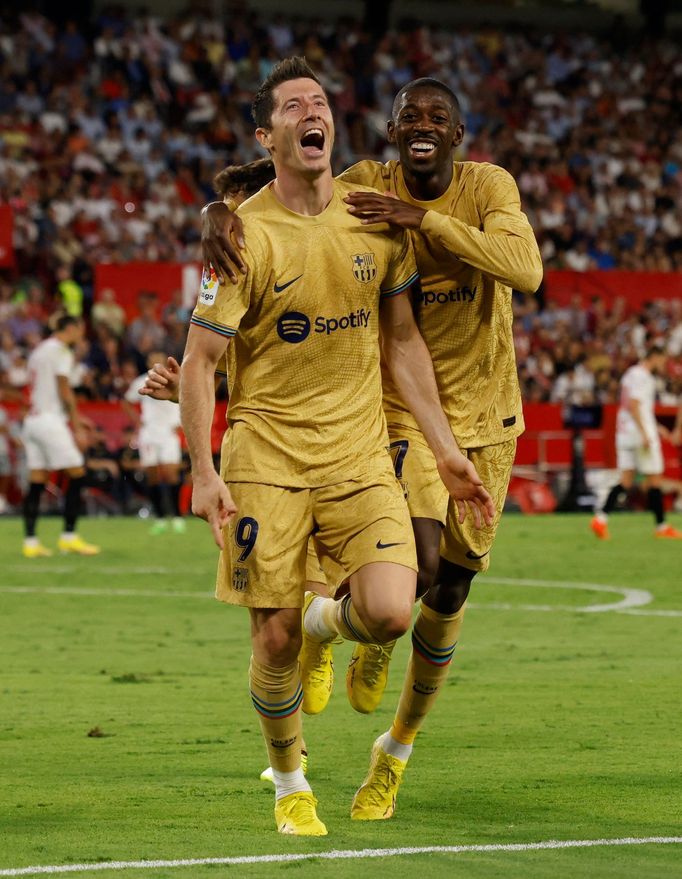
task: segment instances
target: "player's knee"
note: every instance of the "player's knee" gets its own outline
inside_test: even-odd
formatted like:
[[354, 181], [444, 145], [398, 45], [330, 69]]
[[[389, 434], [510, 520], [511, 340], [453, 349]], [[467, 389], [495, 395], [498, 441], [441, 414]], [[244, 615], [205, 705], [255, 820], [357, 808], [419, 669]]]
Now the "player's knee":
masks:
[[397, 605], [380, 614], [375, 614], [366, 624], [376, 643], [382, 644], [396, 640], [404, 634], [409, 628], [411, 623], [412, 609], [412, 604]]
[[301, 636], [300, 629], [281, 624], [274, 624], [266, 627], [260, 634], [260, 652], [266, 664], [278, 667], [290, 664], [296, 660], [301, 648]]
[[459, 611], [467, 599], [473, 578], [477, 572], [452, 563], [442, 559], [436, 584], [432, 587], [424, 598], [425, 603], [438, 613], [445, 615], [451, 615]]

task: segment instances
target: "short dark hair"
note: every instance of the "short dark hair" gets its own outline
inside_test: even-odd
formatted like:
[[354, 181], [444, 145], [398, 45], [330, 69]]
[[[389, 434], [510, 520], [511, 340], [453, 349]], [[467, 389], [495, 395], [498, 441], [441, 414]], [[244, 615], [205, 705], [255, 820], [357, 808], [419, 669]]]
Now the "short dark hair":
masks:
[[247, 164], [230, 166], [218, 173], [214, 179], [213, 183], [216, 193], [223, 198], [232, 196], [243, 192], [246, 197], [250, 197], [275, 178], [274, 164], [270, 158], [263, 158]]
[[81, 318], [68, 314], [61, 314], [56, 319], [54, 323], [54, 332], [61, 332], [71, 325], [81, 323]]
[[254, 97], [251, 109], [253, 119], [257, 127], [262, 128], [269, 127], [274, 106], [273, 91], [279, 85], [288, 81], [303, 78], [312, 79], [321, 86], [321, 82], [303, 56], [293, 56], [277, 63], [259, 88]]
[[459, 101], [456, 95], [449, 86], [443, 82], [435, 78], [429, 77], [422, 77], [409, 82], [400, 89], [394, 100], [392, 111], [392, 116], [395, 119], [399, 102], [407, 92], [417, 88], [431, 88], [442, 92], [448, 97], [458, 118], [461, 118], [461, 109]]

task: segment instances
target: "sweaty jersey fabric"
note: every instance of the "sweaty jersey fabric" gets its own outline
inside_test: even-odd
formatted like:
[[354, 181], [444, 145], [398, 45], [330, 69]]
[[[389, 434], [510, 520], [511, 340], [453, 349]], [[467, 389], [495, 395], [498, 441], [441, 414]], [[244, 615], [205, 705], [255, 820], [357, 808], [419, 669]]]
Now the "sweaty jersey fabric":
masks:
[[[417, 321], [432, 358], [441, 401], [459, 445], [468, 449], [502, 442], [522, 434], [524, 426], [512, 335], [512, 307], [510, 283], [526, 292], [535, 292], [541, 277], [541, 260], [534, 234], [525, 215], [521, 212], [519, 193], [513, 178], [501, 168], [487, 163], [454, 162], [452, 182], [440, 198], [424, 202], [414, 199], [407, 189], [399, 162], [362, 161], [343, 173], [339, 179], [396, 193], [399, 198], [427, 210], [420, 230], [412, 232], [422, 292], [416, 304]], [[384, 369], [384, 406], [388, 422], [416, 428], [416, 423], [399, 396], [393, 383]]]
[[348, 212], [343, 197], [357, 186], [334, 181], [332, 201], [319, 216], [302, 216], [283, 207], [267, 185], [237, 210], [244, 223], [247, 272], [236, 284], [219, 285], [213, 277], [204, 279], [191, 323], [230, 338], [234, 351], [228, 356], [230, 392], [228, 419], [230, 428], [223, 446], [223, 477], [231, 482], [242, 481], [292, 487], [316, 487], [346, 481], [366, 472], [374, 459], [386, 457], [387, 434], [382, 405], [378, 314], [380, 299], [406, 290], [417, 278], [412, 241], [405, 229], [370, 232]]
[[59, 393], [57, 377], [70, 377], [74, 364], [74, 356], [72, 350], [66, 344], [53, 335], [39, 344], [30, 355], [27, 363], [29, 375], [31, 406], [30, 414], [35, 415], [54, 414], [66, 419], [66, 413]]

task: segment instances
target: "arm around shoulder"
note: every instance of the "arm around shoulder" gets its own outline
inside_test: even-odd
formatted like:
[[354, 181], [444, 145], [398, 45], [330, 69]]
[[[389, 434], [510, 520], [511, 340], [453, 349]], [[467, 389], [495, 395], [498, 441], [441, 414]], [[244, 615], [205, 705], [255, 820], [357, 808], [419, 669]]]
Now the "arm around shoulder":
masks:
[[428, 210], [421, 224], [422, 233], [436, 240], [456, 257], [506, 285], [526, 293], [535, 293], [541, 284], [543, 272], [542, 261], [535, 236], [526, 216], [521, 210], [518, 188], [511, 175], [502, 168], [491, 166], [481, 181], [473, 179], [471, 185], [476, 187], [473, 193], [481, 220], [482, 229], [469, 225], [458, 219]]

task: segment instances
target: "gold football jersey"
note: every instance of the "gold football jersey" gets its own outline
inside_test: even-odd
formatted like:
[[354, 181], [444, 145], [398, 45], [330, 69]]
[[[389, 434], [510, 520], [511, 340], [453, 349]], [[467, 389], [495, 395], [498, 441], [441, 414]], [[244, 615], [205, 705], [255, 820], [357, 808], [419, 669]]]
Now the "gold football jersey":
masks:
[[[542, 270], [538, 247], [527, 217], [521, 212], [519, 194], [513, 178], [503, 169], [487, 163], [454, 162], [453, 180], [445, 193], [435, 201], [417, 202], [407, 190], [399, 162], [378, 163], [364, 160], [343, 173], [339, 179], [395, 193], [403, 200], [427, 210], [420, 231], [412, 233], [422, 289], [415, 304], [418, 324], [432, 357], [442, 404], [460, 446], [467, 449], [497, 443], [522, 433], [524, 425], [513, 343], [511, 289], [502, 279], [512, 279], [517, 287], [533, 293], [539, 284]], [[388, 422], [417, 426], [384, 369], [384, 404]], [[500, 244], [495, 249], [479, 245], [482, 231], [496, 234]], [[508, 237], [521, 239], [522, 247], [508, 248]]]
[[214, 275], [204, 278], [191, 322], [231, 340], [227, 358], [230, 390], [227, 437], [223, 445], [222, 475], [228, 481], [247, 481], [290, 487], [315, 487], [349, 480], [366, 472], [379, 457], [385, 457], [388, 440], [382, 404], [378, 311], [381, 298], [399, 294], [411, 286], [417, 276], [411, 236], [404, 229], [370, 233], [348, 210], [343, 198], [357, 186], [335, 181], [332, 201], [319, 216], [301, 216], [281, 205], [268, 186], [241, 205], [238, 211], [244, 222], [247, 272], [236, 284], [219, 285]]

